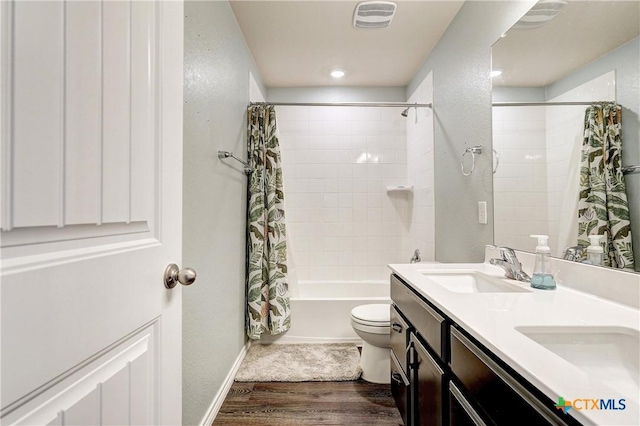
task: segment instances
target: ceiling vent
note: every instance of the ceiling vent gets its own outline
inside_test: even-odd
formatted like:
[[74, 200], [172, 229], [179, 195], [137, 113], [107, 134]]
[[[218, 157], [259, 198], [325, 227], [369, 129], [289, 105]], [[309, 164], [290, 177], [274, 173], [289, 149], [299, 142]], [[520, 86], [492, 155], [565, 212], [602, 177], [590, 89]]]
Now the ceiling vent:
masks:
[[564, 8], [567, 4], [567, 0], [540, 0], [512, 27], [515, 29], [534, 29], [542, 27], [555, 18]]
[[353, 19], [353, 26], [356, 28], [372, 29], [388, 27], [394, 16], [397, 6], [395, 2], [381, 1], [368, 1], [357, 4]]

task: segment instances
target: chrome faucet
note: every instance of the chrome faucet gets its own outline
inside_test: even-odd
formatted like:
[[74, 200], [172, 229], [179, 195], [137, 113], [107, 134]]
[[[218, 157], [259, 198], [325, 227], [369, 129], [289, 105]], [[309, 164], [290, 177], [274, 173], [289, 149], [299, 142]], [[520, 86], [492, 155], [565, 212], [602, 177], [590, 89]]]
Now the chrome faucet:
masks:
[[582, 262], [586, 257], [586, 246], [582, 246], [578, 245], [579, 246], [568, 247], [565, 251], [563, 255], [563, 259], [576, 262]]
[[494, 247], [500, 251], [501, 258], [494, 258], [490, 259], [490, 264], [499, 266], [505, 270], [505, 277], [525, 282], [530, 282], [531, 278], [522, 270], [522, 266], [515, 253], [514, 250], [508, 247]]
[[410, 260], [410, 263], [417, 263], [421, 262], [421, 257], [419, 249], [416, 249], [414, 252], [413, 256]]

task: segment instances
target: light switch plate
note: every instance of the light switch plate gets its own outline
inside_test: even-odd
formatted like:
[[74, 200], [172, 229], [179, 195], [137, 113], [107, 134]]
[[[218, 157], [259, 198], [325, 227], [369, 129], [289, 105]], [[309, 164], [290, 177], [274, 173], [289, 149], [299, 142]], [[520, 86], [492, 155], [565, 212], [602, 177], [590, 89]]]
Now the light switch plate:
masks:
[[481, 224], [487, 224], [487, 202], [485, 201], [481, 201], [479, 202], [478, 203], [478, 223]]

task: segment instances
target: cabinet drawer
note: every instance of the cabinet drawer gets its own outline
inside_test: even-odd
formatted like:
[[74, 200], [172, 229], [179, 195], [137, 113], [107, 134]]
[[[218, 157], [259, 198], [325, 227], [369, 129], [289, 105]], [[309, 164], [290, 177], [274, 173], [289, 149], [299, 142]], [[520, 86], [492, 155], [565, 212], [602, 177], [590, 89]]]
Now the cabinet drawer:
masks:
[[391, 304], [390, 321], [391, 328], [390, 335], [390, 339], [391, 349], [394, 353], [404, 373], [407, 374], [406, 355], [406, 351], [409, 340], [409, 335], [410, 327], [397, 310], [395, 306]]
[[445, 318], [413, 292], [401, 281], [393, 274], [391, 276], [391, 298], [398, 308], [409, 321], [411, 325], [431, 347], [434, 352], [440, 356], [440, 358], [446, 362], [447, 358], [446, 341], [446, 325]]
[[391, 392], [405, 425], [410, 425], [409, 419], [407, 417], [410, 412], [410, 384], [397, 359], [393, 352], [390, 352], [391, 372]]
[[460, 381], [468, 393], [497, 425], [512, 425], [516, 424], [524, 426], [559, 425], [567, 425], [556, 414], [553, 410], [543, 404], [512, 376], [508, 373], [467, 337], [460, 332], [457, 328], [451, 327], [450, 331], [451, 357], [450, 365], [453, 373]]

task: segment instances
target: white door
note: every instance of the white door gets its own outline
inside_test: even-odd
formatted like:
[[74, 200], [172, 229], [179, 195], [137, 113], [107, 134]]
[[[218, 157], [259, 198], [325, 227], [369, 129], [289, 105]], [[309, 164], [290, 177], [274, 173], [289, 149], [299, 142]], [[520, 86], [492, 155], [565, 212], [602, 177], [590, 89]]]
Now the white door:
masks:
[[1, 424], [82, 425], [181, 424], [181, 285], [170, 291], [163, 286], [163, 271], [168, 264], [181, 262], [182, 110], [183, 7], [181, 2], [113, 1], [28, 1], [0, 2], [1, 79], [0, 83], [2, 160], [0, 165], [2, 246], [1, 319]]

